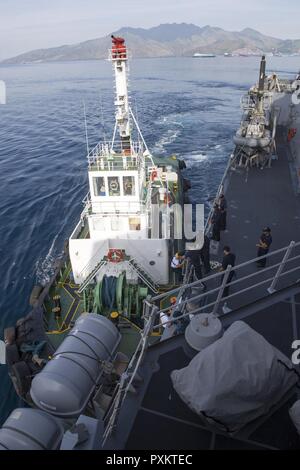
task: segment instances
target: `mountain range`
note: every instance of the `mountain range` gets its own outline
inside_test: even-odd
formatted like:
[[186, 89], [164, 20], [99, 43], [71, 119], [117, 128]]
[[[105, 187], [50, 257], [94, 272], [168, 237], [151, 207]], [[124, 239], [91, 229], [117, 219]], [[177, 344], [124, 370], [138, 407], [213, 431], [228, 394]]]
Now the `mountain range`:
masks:
[[[200, 27], [196, 25], [183, 23], [179, 24], [163, 24], [149, 29], [126, 27], [112, 33], [118, 36], [123, 36], [126, 40], [133, 57], [157, 57], [190, 56], [197, 52], [220, 54], [228, 53], [247, 54], [256, 54], [272, 52], [285, 54], [300, 53], [300, 40], [279, 39], [274, 37], [267, 36], [251, 28], [247, 28], [237, 32], [227, 31], [221, 28], [208, 26]], [[111, 44], [110, 35], [70, 45], [64, 45], [47, 49], [37, 49], [3, 61], [4, 64], [15, 64], [58, 61], [81, 60], [102, 59], [107, 58], [108, 50]]]

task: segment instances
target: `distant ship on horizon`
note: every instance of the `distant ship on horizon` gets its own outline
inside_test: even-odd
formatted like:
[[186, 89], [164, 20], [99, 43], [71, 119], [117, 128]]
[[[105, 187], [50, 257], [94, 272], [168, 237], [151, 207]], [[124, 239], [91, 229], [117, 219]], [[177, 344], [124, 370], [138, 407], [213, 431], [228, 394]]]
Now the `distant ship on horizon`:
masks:
[[216, 55], [211, 53], [195, 53], [194, 52], [193, 57], [198, 58], [211, 58], [216, 57]]

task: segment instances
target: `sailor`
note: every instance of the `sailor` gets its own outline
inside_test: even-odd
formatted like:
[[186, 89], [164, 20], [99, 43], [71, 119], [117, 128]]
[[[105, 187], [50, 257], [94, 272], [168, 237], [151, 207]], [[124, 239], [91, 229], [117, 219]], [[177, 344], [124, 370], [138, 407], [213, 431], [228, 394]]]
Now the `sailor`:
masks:
[[212, 240], [220, 242], [221, 221], [221, 217], [222, 217], [220, 208], [219, 207], [216, 203], [214, 206], [214, 210], [213, 214], [211, 218], [212, 230]]
[[175, 274], [175, 281], [176, 283], [180, 283], [183, 279], [182, 273], [182, 269], [184, 264], [184, 255], [181, 253], [179, 252], [178, 251], [172, 259], [171, 264], [171, 268]]
[[277, 77], [277, 76], [274, 72], [273, 74], [268, 76], [267, 79], [267, 86], [269, 91], [272, 91], [276, 89]]
[[[181, 318], [175, 321], [174, 322], [175, 330], [174, 334], [177, 335], [183, 334], [185, 331], [190, 321], [189, 316], [185, 316], [184, 318]], [[180, 317], [184, 314], [183, 313], [182, 311], [178, 309], [173, 313], [173, 319]]]
[[224, 194], [221, 194], [219, 198], [218, 205], [221, 212], [220, 225], [220, 229], [221, 231], [225, 231], [226, 230], [227, 212], [227, 202], [225, 197]]
[[208, 274], [210, 270], [210, 241], [207, 235], [204, 235], [204, 242], [203, 246], [200, 251], [200, 256], [204, 269], [205, 274]]
[[259, 242], [256, 246], [258, 247], [257, 253], [257, 257], [261, 257], [260, 258], [257, 262], [257, 266], [260, 267], [264, 268], [266, 265], [267, 258], [263, 256], [267, 254], [272, 243], [271, 229], [269, 227], [265, 227], [262, 232]]
[[201, 263], [200, 262], [201, 250], [190, 250], [185, 253], [185, 258], [189, 258], [194, 268], [197, 279], [200, 280], [202, 277]]
[[[226, 245], [223, 249], [223, 254], [224, 254], [222, 262], [222, 267], [221, 265], [220, 271], [226, 271], [226, 270], [229, 265], [233, 267], [235, 266], [236, 255], [232, 253], [230, 247]], [[235, 275], [235, 271], [232, 269], [229, 274], [225, 288], [223, 293], [223, 297], [227, 297], [229, 294], [229, 286], [232, 280]], [[221, 276], [221, 283], [223, 282], [224, 276], [225, 275]]]
[[171, 308], [170, 310], [163, 312], [160, 313], [160, 323], [163, 329], [168, 328], [171, 326], [170, 318], [171, 314]]
[[170, 308], [167, 310], [160, 313], [160, 323], [163, 329], [168, 328], [172, 326], [172, 322], [171, 320], [173, 311], [177, 301], [177, 297], [173, 296], [170, 299]]

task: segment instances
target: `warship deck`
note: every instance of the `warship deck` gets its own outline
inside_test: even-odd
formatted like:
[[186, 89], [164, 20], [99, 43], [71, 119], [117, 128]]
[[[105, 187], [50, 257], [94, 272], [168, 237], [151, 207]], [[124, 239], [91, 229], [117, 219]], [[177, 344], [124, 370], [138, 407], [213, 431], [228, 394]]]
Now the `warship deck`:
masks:
[[[172, 370], [179, 369], [188, 365], [192, 357], [182, 334], [149, 347], [144, 362], [139, 372], [143, 379], [136, 395], [128, 394], [119, 416], [117, 431], [106, 443], [107, 449], [169, 449], [300, 449], [300, 439], [287, 411], [299, 397], [299, 390], [296, 386], [266, 415], [250, 423], [236, 434], [232, 435], [217, 430], [206, 423], [186, 406], [176, 393], [171, 383], [170, 374]], [[273, 159], [271, 168], [261, 170], [257, 168], [229, 170], [224, 180], [224, 190], [228, 204], [226, 233], [222, 232], [218, 253], [213, 258], [219, 261], [222, 259], [222, 247], [228, 243], [237, 257], [236, 265], [256, 258], [257, 244], [263, 227], [268, 226], [272, 229], [273, 243], [270, 251], [275, 251], [288, 245], [293, 240], [297, 242], [300, 238], [300, 201], [291, 174], [292, 158], [286, 141], [285, 130], [281, 128], [277, 140], [278, 159]], [[293, 351], [291, 347], [293, 340], [300, 338], [300, 276], [299, 261], [292, 261], [286, 269], [295, 269], [292, 273], [282, 277], [279, 288], [270, 294], [267, 289], [271, 283], [263, 281], [273, 278], [278, 268], [270, 266], [268, 271], [259, 271], [255, 262], [249, 263], [239, 271], [238, 278], [253, 274], [258, 285], [254, 289], [228, 299], [228, 304], [232, 311], [220, 316], [224, 329], [237, 320], [243, 320], [283, 353], [290, 358]], [[215, 293], [210, 295], [209, 291], [216, 286], [216, 278], [207, 282], [208, 296], [206, 303], [217, 298]], [[248, 281], [232, 282], [230, 293], [234, 293], [246, 286]], [[273, 256], [272, 264], [281, 262], [284, 252]], [[293, 256], [300, 254], [298, 245], [294, 250]], [[299, 367], [295, 365], [295, 370], [299, 372]]]
[[[298, 241], [300, 233], [300, 197], [296, 190], [291, 170], [293, 159], [287, 141], [287, 132], [280, 128], [277, 140], [277, 159], [272, 160], [271, 168], [260, 169], [256, 168], [229, 170], [224, 183], [224, 190], [228, 204], [227, 215], [227, 229], [225, 233], [221, 231], [221, 247], [225, 244], [229, 244], [232, 250], [237, 255], [236, 264], [238, 264], [256, 257], [256, 247], [263, 228], [269, 226], [272, 231], [273, 242], [271, 246], [272, 251], [288, 245], [292, 239]], [[222, 249], [218, 255], [222, 256]]]
[[[246, 276], [255, 276], [256, 283], [261, 285], [243, 295], [235, 296], [228, 299], [229, 308], [233, 309], [257, 300], [268, 294], [267, 289], [276, 273], [278, 267], [271, 268], [271, 264], [279, 264], [285, 255], [285, 251], [272, 255], [272, 253], [289, 245], [293, 241], [300, 241], [300, 197], [293, 179], [293, 159], [287, 141], [287, 130], [280, 127], [277, 138], [277, 155], [273, 160], [270, 168], [229, 169], [224, 180], [224, 191], [227, 201], [227, 228], [225, 232], [221, 232], [221, 239], [217, 254], [210, 257], [215, 260], [222, 261], [224, 245], [229, 245], [232, 251], [236, 256], [236, 265], [241, 264], [257, 257], [257, 247], [263, 228], [267, 226], [271, 228], [273, 241], [269, 253], [272, 257], [272, 263], [267, 259], [266, 270], [261, 270], [257, 267], [255, 262], [249, 263], [239, 270], [237, 274], [237, 279], [232, 281], [230, 295], [237, 291], [247, 287], [249, 280], [238, 280]], [[286, 275], [280, 286], [285, 287], [295, 280], [294, 276]], [[285, 269], [290, 270], [299, 266], [299, 260], [287, 262]], [[300, 247], [291, 249], [290, 257], [300, 255]], [[270, 283], [263, 282], [270, 278]], [[207, 284], [211, 288], [211, 283]]]
[[[237, 433], [232, 435], [218, 430], [207, 424], [197, 415], [191, 411], [175, 392], [170, 377], [171, 371], [187, 366], [192, 358], [190, 352], [186, 346], [184, 336], [179, 336], [149, 348], [146, 359], [140, 372], [144, 378], [144, 382], [136, 395], [127, 397], [119, 418], [119, 430], [107, 445], [108, 448], [145, 449], [145, 442], [148, 449], [187, 449], [191, 450], [202, 449], [241, 449], [246, 450], [273, 449], [300, 449], [300, 439], [287, 411], [299, 397], [299, 391], [296, 387], [291, 390], [278, 405], [271, 409], [268, 414], [252, 422]], [[266, 337], [275, 346], [286, 354], [290, 346], [292, 325], [292, 312], [293, 308], [291, 304], [285, 306], [285, 317], [284, 322], [287, 332], [284, 336], [280, 334], [283, 321], [281, 313], [280, 302], [270, 307], [260, 308], [255, 315], [250, 314], [243, 320]], [[265, 326], [272, 321], [272, 331]], [[300, 316], [300, 309], [299, 305], [295, 308]]]

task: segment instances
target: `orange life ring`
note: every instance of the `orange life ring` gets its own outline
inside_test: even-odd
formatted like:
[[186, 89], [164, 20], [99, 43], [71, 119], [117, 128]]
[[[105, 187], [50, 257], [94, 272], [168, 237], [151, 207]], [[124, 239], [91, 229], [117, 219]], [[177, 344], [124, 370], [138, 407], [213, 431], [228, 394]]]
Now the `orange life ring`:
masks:
[[124, 260], [124, 255], [123, 250], [119, 249], [109, 249], [107, 257], [110, 262], [114, 263], [118, 263]]
[[153, 182], [156, 177], [157, 179], [158, 174], [156, 170], [155, 170], [151, 172], [151, 179]]

